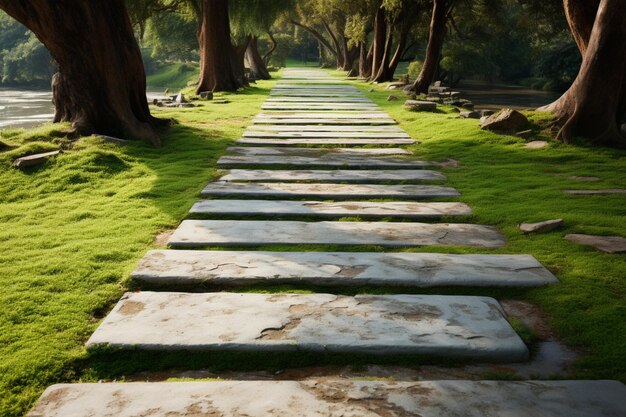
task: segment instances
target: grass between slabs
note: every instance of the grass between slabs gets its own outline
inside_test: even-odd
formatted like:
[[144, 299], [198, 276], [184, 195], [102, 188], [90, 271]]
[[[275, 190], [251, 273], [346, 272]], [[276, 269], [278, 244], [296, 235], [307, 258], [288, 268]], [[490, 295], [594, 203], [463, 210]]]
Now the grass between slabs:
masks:
[[[361, 366], [372, 361], [413, 366], [431, 362], [430, 358], [320, 357], [302, 354], [280, 356], [227, 354], [159, 355], [136, 352], [86, 351], [82, 345], [125, 290], [132, 288], [127, 277], [147, 250], [157, 247], [153, 240], [160, 232], [177, 227], [208, 182], [217, 177], [216, 160], [236, 140], [258, 112], [274, 82], [262, 82], [240, 94], [223, 95], [230, 103], [199, 102], [200, 107], [185, 109], [152, 109], [157, 116], [179, 120], [163, 136], [163, 149], [153, 149], [139, 142], [121, 148], [92, 137], [73, 143], [63, 137], [66, 126], [49, 126], [27, 131], [3, 131], [0, 143], [0, 238], [0, 277], [3, 287], [0, 306], [0, 415], [15, 416], [24, 413], [47, 386], [56, 382], [87, 381], [122, 377], [130, 372], [174, 368], [267, 369], [323, 363]], [[623, 188], [626, 152], [553, 143], [546, 149], [525, 149], [523, 139], [480, 131], [477, 120], [459, 120], [451, 107], [437, 113], [410, 113], [403, 108], [403, 101], [386, 102], [388, 94], [402, 97], [402, 93], [363, 83], [355, 83], [395, 118], [420, 144], [409, 147], [419, 159], [443, 161], [452, 158], [460, 162], [459, 168], [442, 168], [450, 181], [442, 185], [456, 187], [463, 195], [453, 200], [467, 202], [474, 211], [476, 223], [496, 225], [507, 237], [507, 245], [499, 250], [447, 247], [428, 247], [412, 251], [462, 253], [531, 253], [561, 279], [561, 285], [531, 290], [447, 289], [410, 290], [405, 292], [488, 295], [527, 300], [544, 308], [557, 335], [582, 352], [571, 378], [608, 378], [626, 381], [626, 258], [622, 255], [609, 255], [562, 240], [566, 233], [626, 235], [626, 195], [600, 196], [574, 196], [561, 193], [564, 188]], [[397, 288], [323, 288], [280, 286], [251, 286], [237, 291], [371, 293], [395, 293]], [[39, 167], [20, 171], [9, 166], [16, 157], [64, 147], [65, 153]], [[565, 228], [544, 235], [522, 235], [516, 224], [563, 217]], [[375, 247], [274, 246], [258, 249], [281, 250], [382, 250]], [[531, 113], [537, 137], [545, 139], [545, 115]], [[599, 182], [577, 182], [570, 176], [599, 176]]]

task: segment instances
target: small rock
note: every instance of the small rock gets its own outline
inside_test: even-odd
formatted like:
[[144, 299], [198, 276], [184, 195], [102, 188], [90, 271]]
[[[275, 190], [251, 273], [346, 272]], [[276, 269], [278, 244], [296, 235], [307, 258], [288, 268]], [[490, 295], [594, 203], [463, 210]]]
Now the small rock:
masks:
[[[533, 133], [533, 131], [531, 130], [526, 130], [518, 132], [515, 135], [521, 138], [527, 139], [531, 137]], [[547, 142], [546, 143], [547, 145]]]
[[482, 116], [480, 119], [480, 123], [481, 125], [490, 117], [488, 116]]
[[13, 164], [16, 168], [23, 168], [30, 167], [42, 164], [49, 160], [50, 158], [55, 157], [60, 154], [60, 151], [54, 151], [22, 157], [15, 160]]
[[155, 98], [154, 100], [153, 98], [152, 104], [156, 106], [158, 106], [159, 100]]
[[499, 112], [489, 117], [481, 124], [481, 128], [487, 130], [503, 132], [515, 132], [528, 126], [529, 121], [524, 115], [517, 111], [512, 109], [504, 109]]
[[535, 223], [525, 223], [518, 225], [519, 229], [524, 233], [543, 233], [551, 231], [561, 227], [565, 222], [561, 219], [554, 219], [556, 220], [551, 220]]
[[226, 104], [230, 103], [230, 101], [226, 99], [221, 99], [217, 100], [215, 100], [214, 99], [213, 104]]
[[432, 111], [436, 110], [437, 103], [432, 102], [428, 101], [410, 100], [405, 101], [405, 106], [408, 110], [417, 112], [424, 111]]
[[598, 181], [601, 179], [599, 177], [591, 176], [571, 176], [567, 179], [578, 181], [586, 181], [593, 182]]
[[179, 104], [183, 104], [188, 102], [187, 101], [185, 97], [182, 93], [180, 93], [175, 97], [174, 101]]
[[473, 111], [474, 107], [474, 104], [471, 102], [464, 102], [461, 107], [468, 110]]
[[110, 136], [96, 134], [94, 136], [99, 138], [107, 142], [115, 144], [120, 146], [124, 146], [130, 143], [128, 140], [118, 138]]
[[547, 141], [530, 141], [532, 142], [528, 142], [525, 146], [525, 148], [532, 149], [539, 149], [547, 147], [549, 145]]
[[564, 190], [563, 192], [568, 194], [577, 195], [601, 195], [622, 194], [626, 194], [626, 189], [600, 189], [598, 190]]
[[162, 102], [158, 101], [155, 105], [158, 107], [163, 107], [164, 105]]
[[392, 101], [397, 101], [400, 99], [397, 96], [391, 95], [387, 98], [387, 101], [391, 102]]
[[459, 113], [459, 118], [479, 119], [481, 114], [475, 111], [464, 111]]
[[601, 251], [608, 253], [626, 253], [626, 238], [617, 236], [601, 236], [578, 234], [570, 234], [565, 236], [566, 240], [583, 245], [591, 246]]
[[200, 96], [202, 99], [209, 100], [213, 100], [214, 96], [213, 92], [211, 91], [203, 91], [205, 92], [200, 92]]

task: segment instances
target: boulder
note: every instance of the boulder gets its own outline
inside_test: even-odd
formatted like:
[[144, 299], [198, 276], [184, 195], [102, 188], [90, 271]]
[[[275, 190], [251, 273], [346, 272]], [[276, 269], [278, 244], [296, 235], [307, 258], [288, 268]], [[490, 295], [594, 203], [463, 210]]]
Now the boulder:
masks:
[[408, 110], [416, 112], [425, 111], [434, 111], [437, 107], [437, 103], [428, 101], [412, 100], [408, 100], [405, 102], [405, 106]]
[[563, 219], [556, 219], [554, 220], [549, 220], [536, 223], [525, 223], [518, 225], [519, 229], [525, 234], [532, 233], [543, 233], [551, 231], [561, 227], [564, 223]]
[[476, 119], [480, 119], [480, 113], [479, 113], [475, 111], [464, 111], [459, 113], [459, 118], [465, 118]]
[[481, 124], [482, 129], [500, 132], [516, 132], [528, 126], [529, 122], [527, 118], [524, 115], [517, 111], [512, 109], [504, 109], [499, 112], [489, 117], [483, 122]]
[[391, 95], [387, 98], [387, 101], [391, 102], [392, 101], [397, 101], [400, 99], [397, 96]]

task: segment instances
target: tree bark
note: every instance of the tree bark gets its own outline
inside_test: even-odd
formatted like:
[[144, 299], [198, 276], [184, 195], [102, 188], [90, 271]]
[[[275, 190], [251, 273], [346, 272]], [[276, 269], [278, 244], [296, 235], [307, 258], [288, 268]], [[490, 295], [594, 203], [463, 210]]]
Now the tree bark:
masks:
[[433, 0], [433, 7], [429, 32], [429, 39], [426, 51], [425, 59], [419, 75], [410, 89], [416, 93], [427, 93], [430, 85], [433, 81], [440, 61], [441, 53], [447, 29], [446, 27], [451, 0]]
[[399, 39], [397, 47], [395, 52], [389, 63], [389, 71], [393, 77], [395, 73], [400, 61], [404, 56], [407, 50], [407, 46], [409, 35], [414, 24], [415, 20], [412, 16], [406, 16], [403, 21]]
[[335, 33], [327, 22], [323, 20], [323, 24], [326, 31], [329, 35], [333, 43], [336, 53], [335, 55], [337, 63], [337, 69], [343, 69], [345, 64], [344, 59], [344, 55], [345, 51], [343, 51]]
[[[587, 18], [575, 13], [567, 13], [568, 20], [572, 19], [570, 26], [579, 46], [583, 45], [585, 52], [579, 74], [570, 88], [558, 101], [541, 109], [554, 113], [562, 127], [557, 138], [567, 143], [578, 137], [586, 138], [595, 145], [626, 147], [626, 138], [620, 133], [620, 126], [626, 111], [626, 45], [624, 41], [626, 37], [626, 0], [600, 0], [593, 28], [588, 39], [585, 31]], [[564, 2], [566, 9], [574, 2], [570, 0]]]
[[230, 24], [227, 0], [203, 0], [202, 22], [199, 34], [201, 72], [197, 93], [208, 91], [236, 91], [241, 85], [235, 74], [232, 63], [232, 50]]
[[372, 60], [370, 82], [377, 75], [383, 62], [387, 37], [387, 24], [384, 10], [380, 1], [377, 9], [374, 24], [374, 34], [373, 53]]
[[366, 42], [361, 42], [359, 45], [359, 78], [368, 79], [371, 73], [371, 64], [368, 60], [368, 55], [367, 46]]
[[390, 59], [391, 51], [393, 44], [393, 35], [392, 30], [390, 30], [385, 43], [385, 48], [380, 62], [378, 66], [378, 72], [374, 75], [373, 73], [371, 81], [378, 82], [385, 82], [393, 80], [393, 74], [390, 70]]
[[267, 33], [271, 43], [271, 46], [269, 50], [263, 57], [263, 61], [267, 67], [270, 63], [270, 61], [273, 54], [277, 48], [277, 43], [275, 38], [273, 34], [269, 31]]
[[86, 2], [42, 0], [0, 0], [0, 8], [30, 29], [47, 48], [58, 65], [59, 71], [54, 77], [53, 88], [56, 111], [55, 121], [71, 122], [77, 133], [87, 135], [95, 133], [124, 138], [146, 140], [159, 147], [161, 143], [156, 131], [157, 126], [166, 123], [151, 116], [146, 97], [145, 73], [141, 56], [132, 28], [124, 0], [112, 0], [104, 2]]
[[247, 48], [246, 52], [246, 56], [252, 76], [258, 79], [262, 79], [267, 80], [272, 79], [263, 59], [260, 54], [258, 50], [258, 36], [253, 36], [250, 41]]
[[238, 87], [249, 87], [249, 82], [245, 72], [245, 57], [248, 46], [253, 36], [247, 35], [243, 40], [241, 44], [233, 45], [231, 44], [230, 56], [231, 58], [231, 64], [233, 72], [238, 84]]

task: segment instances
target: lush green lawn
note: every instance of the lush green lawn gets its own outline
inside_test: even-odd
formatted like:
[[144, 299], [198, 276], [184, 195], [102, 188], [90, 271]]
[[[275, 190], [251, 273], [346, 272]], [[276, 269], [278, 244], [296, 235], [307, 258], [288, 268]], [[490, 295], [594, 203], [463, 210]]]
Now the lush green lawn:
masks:
[[[121, 148], [92, 138], [81, 139], [72, 149], [40, 168], [24, 172], [10, 168], [9, 161], [21, 154], [58, 147], [62, 139], [50, 139], [58, 128], [43, 128], [36, 132], [6, 132], [1, 141], [18, 148], [0, 153], [0, 277], [3, 285], [0, 302], [0, 415], [19, 415], [27, 409], [46, 386], [56, 382], [121, 378], [135, 371], [173, 368], [252, 369], [312, 365], [322, 361], [318, 355], [246, 355], [188, 354], [162, 355], [100, 351], [87, 353], [82, 345], [127, 287], [127, 277], [160, 231], [175, 227], [186, 214], [202, 187], [217, 175], [213, 162], [250, 122], [273, 83], [259, 82], [257, 88], [229, 97], [231, 104], [206, 104], [196, 109], [154, 110], [159, 115], [180, 120], [164, 137], [164, 147], [156, 151], [140, 143]], [[548, 149], [525, 150], [521, 139], [481, 132], [475, 120], [458, 120], [450, 109], [440, 113], [409, 113], [402, 108], [402, 101], [386, 102], [390, 93], [381, 86], [358, 84], [422, 144], [410, 147], [420, 158], [438, 160], [457, 159], [461, 167], [444, 169], [450, 185], [459, 189], [476, 214], [472, 221], [498, 226], [507, 235], [508, 246], [488, 253], [532, 253], [563, 280], [560, 286], [526, 291], [440, 289], [426, 292], [482, 294], [529, 300], [545, 309], [556, 332], [574, 347], [585, 353], [577, 363], [573, 377], [626, 379], [626, 258], [622, 255], [607, 255], [562, 240], [563, 234], [575, 232], [626, 235], [626, 196], [585, 197], [562, 194], [561, 189], [625, 187], [626, 152], [552, 144]], [[524, 236], [516, 228], [518, 222], [565, 218], [566, 228], [546, 235]], [[376, 358], [353, 356], [323, 358], [324, 363], [350, 363], [358, 366], [372, 361], [413, 365], [425, 362], [423, 358]], [[573, 175], [595, 175], [602, 179], [596, 183], [583, 183], [568, 179]], [[336, 289], [343, 293], [399, 291], [391, 288]], [[256, 287], [240, 291], [294, 291], [294, 287]], [[431, 248], [417, 250], [466, 253], [477, 249]], [[273, 247], [269, 249], [304, 249], [296, 247]], [[301, 291], [319, 291], [315, 288], [296, 288]], [[310, 247], [314, 250], [332, 249], [328, 247]]]
[[190, 80], [197, 80], [199, 76], [199, 65], [192, 63], [174, 63], [160, 67], [155, 73], [148, 76], [147, 79], [147, 84], [149, 88], [165, 88], [174, 89], [186, 87]]
[[0, 141], [17, 148], [0, 154], [0, 324], [0, 416], [22, 415], [45, 387], [55, 382], [75, 380], [80, 377], [86, 355], [83, 343], [95, 329], [99, 319], [119, 298], [124, 291], [123, 283], [160, 231], [176, 226], [197, 198], [202, 187], [216, 176], [215, 161], [228, 144], [237, 139], [259, 109], [273, 82], [258, 82], [257, 87], [240, 94], [229, 96], [230, 104], [207, 103], [197, 108], [154, 112], [160, 117], [174, 117], [180, 122], [165, 133], [163, 149], [153, 149], [141, 143], [118, 147], [93, 138], [83, 138], [61, 156], [39, 168], [22, 172], [9, 166], [15, 157], [35, 151], [57, 148], [62, 139], [52, 139], [50, 134], [62, 129], [46, 127], [24, 133], [17, 131], [4, 132]]

